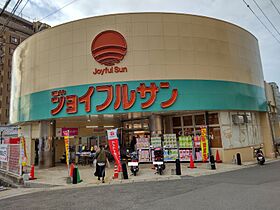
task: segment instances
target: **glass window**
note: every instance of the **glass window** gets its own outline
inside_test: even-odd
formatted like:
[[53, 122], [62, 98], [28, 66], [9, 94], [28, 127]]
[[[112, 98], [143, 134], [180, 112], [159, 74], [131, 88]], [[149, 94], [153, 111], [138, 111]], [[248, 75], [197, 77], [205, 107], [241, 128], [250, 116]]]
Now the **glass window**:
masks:
[[173, 128], [173, 134], [176, 134], [177, 137], [182, 135], [182, 129], [180, 128]]
[[173, 126], [174, 127], [180, 127], [181, 125], [181, 117], [174, 117], [172, 118]]
[[204, 114], [200, 114], [202, 115], [197, 115], [193, 116], [195, 117], [195, 125], [205, 125], [205, 119]]
[[186, 136], [194, 134], [194, 128], [184, 128], [184, 136]]
[[219, 124], [219, 122], [218, 113], [212, 113], [208, 115], [209, 126], [210, 125]]
[[210, 146], [214, 148], [222, 148], [222, 142], [221, 138], [220, 127], [210, 127], [209, 130], [209, 134], [211, 138], [210, 139]]
[[192, 117], [192, 115], [188, 116], [183, 116], [184, 126], [193, 126]]
[[19, 44], [19, 38], [12, 36], [10, 38], [10, 42], [14, 44]]
[[143, 128], [148, 128], [149, 126], [149, 120], [143, 120]]
[[141, 121], [134, 121], [133, 126], [133, 128], [139, 129], [137, 128], [142, 128]]

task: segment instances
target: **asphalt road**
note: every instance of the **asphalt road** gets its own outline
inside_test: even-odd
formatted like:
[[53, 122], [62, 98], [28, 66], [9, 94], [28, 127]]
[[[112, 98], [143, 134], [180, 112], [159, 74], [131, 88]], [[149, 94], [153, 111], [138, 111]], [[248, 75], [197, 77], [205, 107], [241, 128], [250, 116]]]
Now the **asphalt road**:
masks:
[[186, 177], [181, 180], [152, 182], [137, 183], [121, 185], [109, 185], [97, 187], [78, 188], [74, 189], [47, 191], [24, 195], [11, 198], [0, 201], [0, 209], [6, 210], [11, 209], [19, 210], [20, 209], [68, 209], [95, 209], [100, 210], [107, 209], [140, 209], [142, 210], [155, 209], [163, 210], [168, 209], [192, 209], [190, 210], [199, 209], [204, 210], [208, 209], [219, 210], [234, 209], [242, 210], [246, 209], [259, 210], [280, 209], [280, 161], [265, 165], [248, 168], [236, 171], [201, 177], [196, 178]]

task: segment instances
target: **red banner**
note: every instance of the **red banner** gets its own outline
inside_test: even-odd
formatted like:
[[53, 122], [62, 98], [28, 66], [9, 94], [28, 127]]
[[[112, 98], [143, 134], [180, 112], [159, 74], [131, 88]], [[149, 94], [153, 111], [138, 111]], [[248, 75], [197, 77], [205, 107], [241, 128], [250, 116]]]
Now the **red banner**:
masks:
[[119, 172], [122, 171], [121, 168], [120, 155], [118, 139], [117, 134], [117, 129], [113, 129], [111, 130], [107, 130], [108, 140], [110, 151], [113, 156], [118, 167], [118, 170]]

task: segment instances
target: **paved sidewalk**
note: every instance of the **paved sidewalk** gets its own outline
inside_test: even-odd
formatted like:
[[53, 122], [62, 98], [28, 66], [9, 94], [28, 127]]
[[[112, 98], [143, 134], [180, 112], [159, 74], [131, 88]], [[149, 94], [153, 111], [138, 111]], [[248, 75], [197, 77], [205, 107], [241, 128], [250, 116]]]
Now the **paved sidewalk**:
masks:
[[[182, 176], [172, 175], [170, 173], [175, 171], [175, 163], [167, 163], [164, 172], [162, 176], [156, 174], [152, 164], [140, 164], [140, 168], [137, 176], [129, 175], [129, 179], [125, 180], [113, 180], [113, 166], [111, 163], [111, 168], [106, 168], [106, 176], [104, 184], [97, 180], [97, 178], [93, 175], [94, 171], [94, 168], [89, 166], [79, 166], [79, 171], [82, 181], [81, 183], [75, 185], [66, 183], [66, 178], [68, 173], [66, 165], [62, 165], [47, 169], [40, 169], [35, 168], [35, 177], [38, 179], [27, 181], [25, 185], [29, 188], [23, 188], [11, 189], [3, 191], [0, 191], [0, 200], [6, 198], [24, 194], [36, 192], [41, 191], [46, 191], [60, 189], [70, 188], [91, 187], [95, 187], [105, 185], [128, 183], [138, 182], [153, 181], [159, 181], [180, 179], [187, 176], [192, 177], [196, 177], [225, 172], [237, 170], [248, 167], [256, 166], [256, 160], [251, 162], [245, 162], [240, 166], [232, 164], [226, 164], [222, 163], [216, 164], [216, 170], [211, 170], [209, 163], [198, 163], [194, 165], [198, 168], [190, 169], [189, 167], [188, 169], [189, 163], [181, 163], [181, 168]], [[272, 162], [279, 161], [280, 159], [268, 159], [266, 163]], [[128, 173], [130, 170], [128, 167]]]

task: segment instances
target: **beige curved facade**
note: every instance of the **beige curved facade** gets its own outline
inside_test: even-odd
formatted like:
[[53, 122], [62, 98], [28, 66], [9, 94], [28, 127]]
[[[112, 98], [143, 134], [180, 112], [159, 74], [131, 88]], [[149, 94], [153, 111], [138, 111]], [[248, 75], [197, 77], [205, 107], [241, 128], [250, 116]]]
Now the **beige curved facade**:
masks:
[[[119, 14], [88, 18], [60, 25], [41, 32], [25, 40], [15, 51], [13, 59], [12, 94], [10, 121], [14, 123], [24, 123], [31, 136], [38, 138], [46, 135], [41, 128], [45, 123], [48, 128], [52, 127], [51, 121], [57, 121], [55, 125], [60, 128], [67, 127], [78, 127], [81, 138], [93, 132], [86, 129], [85, 125], [104, 126], [106, 122], [97, 122], [97, 118], [109, 115], [119, 124], [113, 126], [121, 126], [120, 114], [130, 119], [130, 115], [146, 112], [146, 117], [153, 114], [165, 116], [168, 127], [164, 125], [171, 134], [186, 128], [172, 126], [172, 118], [180, 117], [180, 122], [184, 122], [184, 117], [190, 115], [195, 123], [194, 116], [213, 112], [219, 121], [215, 126], [220, 129], [218, 136], [220, 144], [217, 148], [223, 148], [225, 162], [230, 162], [232, 157], [232, 149], [244, 148], [244, 158], [252, 160], [251, 145], [256, 145], [269, 138], [266, 114], [267, 107], [264, 89], [264, 81], [257, 39], [249, 32], [235, 25], [222, 21], [210, 18], [184, 14], [156, 13], [134, 13], [130, 14]], [[127, 50], [123, 59], [113, 67], [126, 68], [126, 72], [116, 73], [93, 74], [97, 69], [101, 70], [107, 67], [98, 63], [92, 56], [92, 42], [101, 32], [112, 30], [121, 34], [126, 41]], [[241, 125], [235, 125], [232, 120], [240, 115], [252, 118]], [[88, 98], [89, 106], [86, 106], [84, 95], [90, 90], [94, 90]], [[271, 150], [269, 141], [266, 147], [266, 154]], [[91, 117], [97, 117], [93, 122], [85, 121]], [[36, 132], [32, 130], [28, 124], [36, 128]], [[58, 97], [64, 98], [61, 103]], [[129, 106], [127, 101], [133, 101]], [[150, 99], [153, 92], [154, 98]]]
[[[154, 79], [189, 79], [230, 81], [251, 84], [263, 87], [263, 76], [257, 40], [252, 34], [235, 25], [214, 19], [192, 15], [160, 13], [142, 13], [138, 14], [122, 14], [102, 16], [79, 20], [54, 27], [37, 34], [29, 38], [18, 47], [14, 55], [13, 72], [15, 78], [22, 77], [20, 96], [49, 89], [95, 83], [105, 82], [145, 80]], [[127, 53], [124, 59], [119, 65], [127, 67], [128, 71], [122, 74], [92, 75], [95, 68], [101, 69], [105, 67], [93, 60], [91, 53], [91, 44], [95, 36], [105, 30], [115, 30], [122, 34], [127, 42]]]

